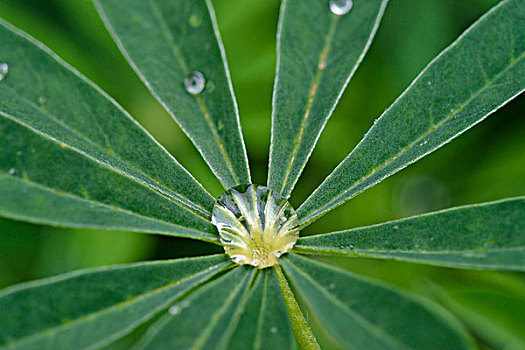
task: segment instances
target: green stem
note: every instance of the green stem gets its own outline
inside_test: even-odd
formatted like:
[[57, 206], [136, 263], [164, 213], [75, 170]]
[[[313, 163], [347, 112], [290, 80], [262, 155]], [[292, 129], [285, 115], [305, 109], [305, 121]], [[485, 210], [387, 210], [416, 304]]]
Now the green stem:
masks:
[[274, 265], [274, 270], [278, 278], [281, 289], [287, 308], [290, 318], [295, 338], [302, 350], [320, 350], [320, 347], [315, 338], [310, 327], [305, 319], [290, 287], [281, 269], [280, 265]]

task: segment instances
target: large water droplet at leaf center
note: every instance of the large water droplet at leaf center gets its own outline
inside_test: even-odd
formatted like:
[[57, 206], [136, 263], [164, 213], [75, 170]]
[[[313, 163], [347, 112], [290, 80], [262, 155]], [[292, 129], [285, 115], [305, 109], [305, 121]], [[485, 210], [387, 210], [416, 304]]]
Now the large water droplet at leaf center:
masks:
[[257, 185], [242, 185], [229, 190], [219, 197], [214, 207], [212, 215], [212, 222], [218, 228], [221, 242], [227, 254], [238, 264], [249, 264], [259, 268], [264, 268], [277, 264], [280, 256], [290, 250], [295, 244], [299, 236], [297, 217], [293, 208], [281, 195], [266, 187]]

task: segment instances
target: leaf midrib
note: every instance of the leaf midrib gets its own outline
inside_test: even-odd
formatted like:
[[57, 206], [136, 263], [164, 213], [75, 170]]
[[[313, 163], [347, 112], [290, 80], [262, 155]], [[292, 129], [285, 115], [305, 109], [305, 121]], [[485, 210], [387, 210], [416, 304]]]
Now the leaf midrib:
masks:
[[[493, 83], [509, 70], [522, 60], [525, 56], [525, 52], [523, 52], [515, 59], [511, 59], [508, 65], [488, 81], [477, 91], [444, 118], [437, 123], [433, 125], [416, 139], [378, 167], [374, 167], [372, 171], [360, 179], [342, 193], [336, 196], [326, 204], [305, 218], [302, 222], [300, 228], [303, 228], [319, 217], [331, 207], [342, 204], [342, 202], [336, 203], [347, 194], [370, 178], [381, 170], [389, 165], [399, 157], [409, 151], [426, 137], [443, 126], [447, 122], [453, 118], [464, 109], [464, 108], [488, 89], [491, 88]], [[456, 44], [454, 43], [445, 51], [436, 57], [419, 76], [422, 76], [433, 63], [452, 48]], [[356, 195], [358, 193], [354, 193], [349, 199]], [[403, 97], [405, 94], [404, 92], [399, 98]], [[417, 77], [415, 81], [419, 81]], [[338, 167], [333, 172], [337, 171]], [[347, 158], [351, 156], [352, 152]], [[354, 150], [357, 149], [358, 145]], [[343, 161], [340, 165], [344, 163]], [[468, 126], [472, 127], [473, 125]]]
[[[134, 297], [108, 307], [70, 321], [40, 331], [32, 334], [30, 336], [19, 338], [13, 342], [7, 344], [7, 346], [3, 349], [7, 349], [19, 346], [33, 341], [43, 337], [49, 337], [53, 333], [57, 333], [62, 329], [79, 323], [91, 321], [107, 314], [114, 310], [120, 309], [138, 302], [151, 296], [162, 292], [185, 282], [191, 279], [207, 273], [212, 269], [218, 269], [227, 266], [230, 262], [223, 262], [191, 275], [186, 276], [179, 280], [154, 289], [146, 293], [140, 294]], [[157, 309], [153, 312], [156, 312], [162, 308], [180, 295], [182, 293], [178, 293], [163, 303], [158, 305]], [[201, 281], [196, 284], [206, 283], [205, 281]]]

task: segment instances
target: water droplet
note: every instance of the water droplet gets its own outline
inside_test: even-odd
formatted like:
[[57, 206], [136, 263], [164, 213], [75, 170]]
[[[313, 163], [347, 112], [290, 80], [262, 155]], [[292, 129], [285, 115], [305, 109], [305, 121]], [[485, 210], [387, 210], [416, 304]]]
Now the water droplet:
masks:
[[229, 190], [219, 197], [212, 212], [212, 222], [217, 228], [225, 251], [236, 264], [249, 264], [260, 269], [277, 264], [280, 256], [292, 249], [298, 238], [297, 217], [291, 205], [280, 195], [267, 187], [255, 185], [242, 185]]
[[168, 311], [170, 315], [176, 315], [181, 311], [181, 307], [178, 305], [174, 305], [170, 307]]
[[18, 156], [20, 156], [24, 153], [21, 151], [17, 151], [16, 154]]
[[276, 334], [278, 330], [277, 329], [276, 327], [271, 327], [270, 331], [272, 334]]
[[14, 175], [16, 171], [14, 168], [10, 168], [12, 169], [9, 169], [8, 174], [10, 175]]
[[200, 94], [204, 89], [206, 84], [206, 81], [204, 76], [201, 72], [195, 71], [191, 73], [184, 79], [184, 85], [186, 89], [187, 92], [194, 95]]
[[6, 76], [8, 74], [9, 68], [7, 63], [0, 63], [0, 81], [2, 81]]
[[329, 285], [329, 289], [333, 289], [331, 290], [335, 289], [336, 285], [334, 283], [330, 283]]
[[353, 1], [351, 0], [330, 0], [329, 3], [329, 7], [331, 12], [336, 15], [343, 15], [348, 13], [351, 9], [353, 5]]

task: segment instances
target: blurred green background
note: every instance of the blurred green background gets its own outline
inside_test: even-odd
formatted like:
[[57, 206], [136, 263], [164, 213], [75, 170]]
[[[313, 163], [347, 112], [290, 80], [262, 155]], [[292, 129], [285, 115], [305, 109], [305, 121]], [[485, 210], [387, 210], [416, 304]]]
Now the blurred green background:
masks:
[[[523, 98], [518, 98], [458, 139], [335, 210], [305, 230], [305, 234], [325, 232], [376, 223], [453, 206], [486, 201], [525, 194], [525, 123]], [[376, 117], [384, 111], [430, 60], [498, 0], [391, 0], [375, 40], [324, 132], [290, 201], [296, 208], [357, 143]], [[142, 85], [113, 44], [89, 0], [0, 0], [0, 16], [43, 42], [110, 94], [159, 140], [216, 197], [223, 191], [187, 138]], [[215, 247], [187, 240], [134, 233], [60, 229], [0, 219], [0, 287], [86, 267], [143, 260], [170, 258], [221, 251]], [[463, 319], [481, 343], [491, 348], [500, 348], [512, 343], [517, 348], [525, 348], [525, 274], [482, 272], [428, 267], [420, 265], [361, 259], [331, 260], [350, 270], [391, 282], [399, 286], [438, 300]], [[224, 41], [241, 115], [241, 119], [255, 183], [265, 184], [270, 132], [271, 95], [275, 65], [275, 34], [280, 0], [213, 0]]]

